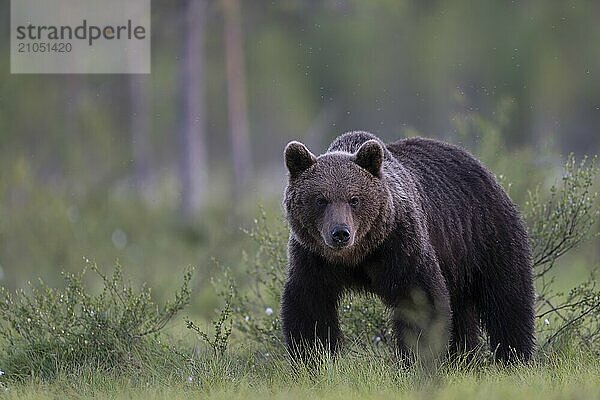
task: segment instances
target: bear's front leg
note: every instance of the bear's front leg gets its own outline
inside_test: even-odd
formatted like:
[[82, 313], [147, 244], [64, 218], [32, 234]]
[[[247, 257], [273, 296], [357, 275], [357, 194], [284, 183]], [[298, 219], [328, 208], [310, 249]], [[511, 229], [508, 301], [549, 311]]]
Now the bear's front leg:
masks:
[[312, 256], [297, 243], [293, 240], [290, 244], [290, 262], [287, 279], [283, 290], [281, 304], [281, 318], [285, 342], [289, 353], [295, 360], [310, 361], [323, 350], [333, 354], [337, 351], [340, 337], [339, 321], [337, 312], [340, 290], [325, 278], [324, 265], [320, 265], [318, 260]]

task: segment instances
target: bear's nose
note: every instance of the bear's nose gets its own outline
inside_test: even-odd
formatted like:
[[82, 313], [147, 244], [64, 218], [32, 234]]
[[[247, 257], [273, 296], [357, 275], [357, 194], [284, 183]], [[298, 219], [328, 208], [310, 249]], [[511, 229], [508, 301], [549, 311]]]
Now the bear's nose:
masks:
[[337, 226], [335, 227], [334, 227], [331, 233], [333, 239], [335, 243], [340, 244], [345, 244], [349, 241], [350, 237], [350, 231], [347, 226]]

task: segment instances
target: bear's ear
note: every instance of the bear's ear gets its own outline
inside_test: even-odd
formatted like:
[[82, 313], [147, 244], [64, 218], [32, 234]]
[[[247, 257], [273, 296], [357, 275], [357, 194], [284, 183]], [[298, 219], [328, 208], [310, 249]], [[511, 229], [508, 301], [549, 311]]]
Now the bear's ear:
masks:
[[355, 155], [355, 162], [361, 167], [365, 169], [375, 176], [380, 177], [381, 175], [381, 169], [384, 157], [384, 151], [380, 143], [376, 140], [369, 140], [363, 143]]
[[295, 178], [315, 163], [316, 163], [316, 157], [308, 150], [304, 144], [296, 141], [291, 141], [286, 147], [284, 153], [285, 163], [289, 172], [290, 178]]

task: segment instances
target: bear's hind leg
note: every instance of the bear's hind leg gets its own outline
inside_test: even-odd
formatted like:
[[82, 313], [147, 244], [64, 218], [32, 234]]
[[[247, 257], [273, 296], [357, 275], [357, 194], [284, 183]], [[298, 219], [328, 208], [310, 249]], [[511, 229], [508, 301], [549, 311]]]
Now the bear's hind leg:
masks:
[[452, 331], [450, 345], [450, 356], [456, 360], [462, 360], [465, 356], [467, 361], [471, 361], [475, 355], [480, 345], [480, 326], [479, 315], [473, 304], [471, 302], [460, 304], [453, 303], [452, 326]]
[[491, 350], [495, 355], [495, 360], [504, 362], [528, 361], [532, 355], [534, 347], [534, 320], [535, 316], [533, 304], [534, 300], [534, 292], [532, 279], [530, 273], [523, 272], [504, 276], [495, 276], [493, 280], [489, 280], [481, 296], [481, 315], [486, 327], [489, 338]]

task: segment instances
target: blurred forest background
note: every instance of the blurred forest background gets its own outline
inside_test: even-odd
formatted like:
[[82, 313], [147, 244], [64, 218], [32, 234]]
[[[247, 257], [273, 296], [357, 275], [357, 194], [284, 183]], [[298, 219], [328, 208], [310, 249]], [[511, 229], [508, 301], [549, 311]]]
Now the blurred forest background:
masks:
[[[79, 270], [87, 257], [109, 268], [117, 259], [133, 282], [149, 282], [159, 299], [178, 282], [181, 271], [189, 264], [198, 266], [193, 308], [197, 313], [210, 313], [217, 300], [209, 280], [221, 264], [234, 268], [244, 259], [243, 250], [253, 246], [241, 228], [250, 227], [262, 204], [273, 224], [281, 224], [280, 200], [286, 177], [282, 159], [283, 146], [292, 139], [305, 142], [315, 153], [323, 152], [331, 139], [348, 130], [369, 130], [387, 141], [418, 134], [462, 145], [478, 155], [502, 179], [516, 203], [525, 203], [528, 189], [546, 188], [558, 178], [567, 153], [573, 152], [578, 156], [600, 153], [600, 1], [519, 1], [287, 0], [268, 2], [249, 0], [152, 1], [152, 75], [10, 75], [9, 0], [0, 1], [0, 237], [0, 284], [15, 289], [40, 276], [52, 285], [61, 270]], [[565, 287], [581, 279], [600, 260], [598, 240], [563, 261]]]

